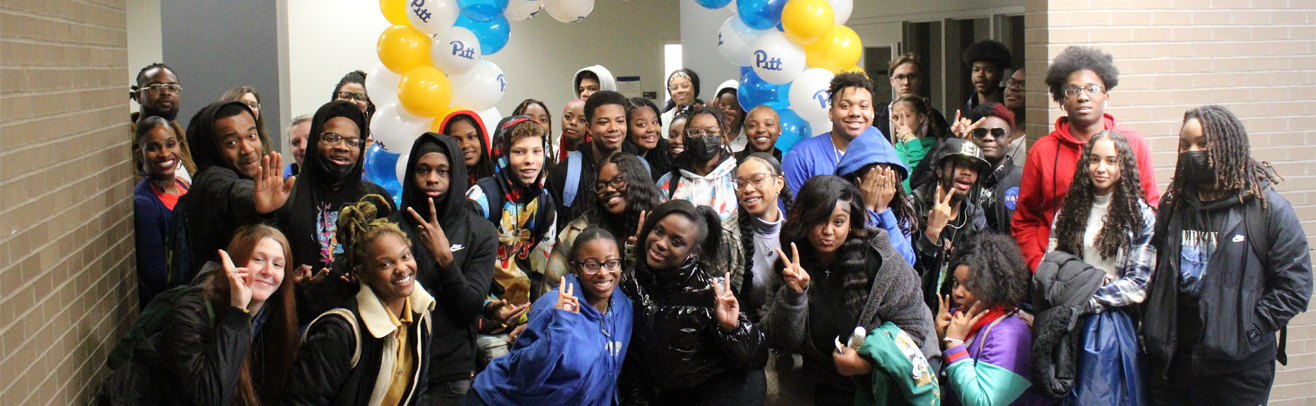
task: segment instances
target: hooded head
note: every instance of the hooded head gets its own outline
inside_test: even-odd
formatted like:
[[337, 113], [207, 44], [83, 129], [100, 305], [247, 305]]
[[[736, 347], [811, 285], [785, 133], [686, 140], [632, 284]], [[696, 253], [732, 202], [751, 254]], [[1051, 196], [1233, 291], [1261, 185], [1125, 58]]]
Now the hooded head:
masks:
[[597, 83], [598, 88], [586, 93], [591, 93], [604, 90], [613, 91], [617, 90], [615, 78], [610, 71], [601, 65], [593, 65], [580, 70], [574, 75], [572, 83], [572, 91], [575, 99], [587, 99], [589, 94], [581, 95], [581, 82], [583, 78], [594, 79]]
[[[484, 126], [483, 120], [474, 112], [467, 110], [459, 110], [449, 113], [441, 122], [442, 134], [452, 137], [458, 142], [459, 147], [457, 155], [458, 161], [466, 163], [470, 182], [494, 175], [493, 163], [489, 159], [491, 149], [489, 133]], [[475, 134], [457, 133], [457, 123], [466, 123], [474, 129]], [[473, 165], [471, 161], [475, 161]]]
[[866, 131], [852, 141], [837, 165], [835, 175], [844, 177], [874, 163], [886, 164], [903, 179], [907, 178], [910, 171], [900, 158], [895, 149], [886, 138], [875, 131]]
[[[269, 142], [263, 128], [256, 126], [255, 116], [247, 105], [236, 101], [221, 101], [212, 103], [195, 114], [190, 121], [187, 133], [198, 173], [213, 166], [231, 169], [245, 178], [254, 178], [254, 172], [249, 170], [252, 158], [258, 166], [260, 158], [269, 151]], [[220, 142], [225, 135], [238, 136], [251, 134], [246, 131], [254, 131], [260, 146], [253, 149], [238, 148], [235, 162], [233, 158], [233, 151], [226, 153]], [[237, 117], [237, 121], [250, 122], [250, 128], [239, 129], [241, 134], [232, 134], [226, 130], [222, 135], [216, 127], [216, 121]]]
[[[406, 213], [408, 208], [412, 208], [425, 219], [430, 217], [427, 189], [444, 189], [434, 200], [435, 210], [439, 212], [438, 220], [442, 226], [453, 224], [463, 218], [469, 209], [469, 203], [464, 194], [470, 185], [465, 165], [461, 163], [461, 156], [459, 144], [455, 139], [428, 131], [419, 137], [413, 144], [407, 163], [405, 176], [402, 180], [402, 190], [400, 212]], [[439, 185], [431, 185], [434, 181], [424, 179], [417, 181], [417, 167], [424, 156], [431, 153], [442, 155], [448, 167], [446, 189]], [[409, 223], [413, 221], [409, 215], [402, 215], [403, 220]], [[426, 169], [431, 172], [442, 167], [430, 167], [427, 162]], [[443, 183], [440, 175], [436, 183]]]
[[[358, 181], [362, 178], [364, 154], [369, 131], [364, 115], [356, 104], [340, 100], [323, 104], [313, 116], [303, 159], [304, 164], [300, 169], [299, 182], [314, 184], [335, 185], [345, 182]], [[332, 143], [322, 140], [330, 133], [342, 137], [342, 141]], [[355, 146], [350, 145], [350, 138], [356, 138], [359, 144]], [[351, 134], [354, 125], [356, 134]], [[347, 120], [335, 120], [341, 118]]]

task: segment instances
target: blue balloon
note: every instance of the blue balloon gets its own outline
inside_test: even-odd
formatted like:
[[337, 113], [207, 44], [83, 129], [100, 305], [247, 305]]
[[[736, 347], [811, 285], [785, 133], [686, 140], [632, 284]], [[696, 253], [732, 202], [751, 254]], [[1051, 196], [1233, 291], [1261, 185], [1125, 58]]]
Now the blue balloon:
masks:
[[812, 135], [811, 127], [809, 123], [792, 110], [788, 108], [786, 109], [777, 109], [782, 130], [782, 132], [777, 141], [775, 147], [784, 152], [789, 151], [798, 142], [808, 138]]
[[[742, 76], [739, 87], [737, 91], [737, 98], [744, 110], [748, 111], [759, 105], [767, 103], [774, 103], [780, 100], [785, 100], [788, 96], [788, 92], [782, 89], [787, 89], [786, 85], [776, 85], [765, 81], [760, 78], [748, 67], [742, 67]], [[744, 71], [749, 68], [748, 72]]]
[[382, 149], [379, 143], [375, 143], [366, 151], [364, 165], [365, 179], [385, 189], [393, 199], [396, 205], [400, 205], [401, 185], [396, 176], [396, 165], [401, 155], [390, 153]]
[[773, 28], [781, 22], [781, 15], [787, 0], [737, 0], [737, 7], [738, 14], [743, 22], [748, 26], [757, 30], [765, 30]]
[[494, 18], [488, 21], [477, 21], [469, 18], [462, 14], [456, 21], [455, 26], [466, 28], [472, 32], [478, 39], [481, 46], [481, 55], [488, 55], [494, 54], [501, 50], [508, 43], [510, 36], [510, 26], [506, 17], [501, 14]]
[[728, 5], [732, 0], [695, 0], [697, 4], [706, 8], [711, 9], [720, 9]]
[[509, 4], [509, 0], [457, 0], [461, 15], [475, 21], [485, 22], [493, 20], [500, 16], [502, 16]]

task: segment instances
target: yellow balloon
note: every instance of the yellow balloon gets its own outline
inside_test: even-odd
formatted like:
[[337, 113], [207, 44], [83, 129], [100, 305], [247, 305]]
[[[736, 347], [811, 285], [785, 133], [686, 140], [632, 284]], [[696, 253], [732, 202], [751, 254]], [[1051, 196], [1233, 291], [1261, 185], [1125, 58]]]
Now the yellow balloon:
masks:
[[435, 117], [447, 111], [452, 95], [453, 90], [447, 76], [439, 70], [431, 66], [420, 66], [409, 71], [403, 75], [398, 88], [398, 98], [405, 109], [413, 115], [426, 118]]
[[380, 8], [383, 15], [390, 24], [394, 25], [409, 26], [410, 23], [406, 15], [406, 0], [380, 0]]
[[828, 0], [789, 0], [784, 7], [782, 14], [781, 21], [786, 36], [793, 41], [801, 45], [807, 45], [815, 43], [823, 39], [828, 34], [835, 24], [835, 19], [833, 10]]
[[810, 45], [805, 46], [806, 62], [810, 67], [823, 68], [838, 74], [844, 69], [856, 65], [862, 54], [862, 44], [856, 33], [851, 29], [843, 25], [834, 25], [831, 31], [822, 40]]
[[867, 72], [863, 69], [856, 65], [848, 68], [843, 69], [842, 71], [845, 72], [855, 72], [863, 74], [866, 76], [868, 76]]
[[432, 41], [430, 37], [408, 26], [397, 25], [385, 29], [378, 40], [377, 49], [380, 60], [388, 69], [395, 73], [403, 74], [417, 67], [424, 66], [433, 66], [430, 51]]

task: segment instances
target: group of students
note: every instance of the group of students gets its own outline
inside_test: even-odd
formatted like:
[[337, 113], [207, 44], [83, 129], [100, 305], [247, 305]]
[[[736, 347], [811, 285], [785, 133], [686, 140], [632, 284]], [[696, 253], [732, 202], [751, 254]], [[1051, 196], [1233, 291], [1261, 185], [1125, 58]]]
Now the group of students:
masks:
[[1054, 59], [1045, 80], [1064, 113], [1053, 132], [1025, 148], [1022, 136], [1022, 71], [1000, 83], [1010, 59], [1002, 45], [984, 41], [965, 51], [977, 92], [949, 123], [920, 96], [922, 65], [910, 54], [891, 62], [895, 101], [876, 105], [871, 81], [862, 73], [839, 73], [830, 85], [832, 130], [781, 152], [773, 146], [782, 128], [771, 106], [740, 110], [733, 85], [722, 87], [707, 107], [698, 98], [699, 76], [685, 68], [669, 76], [670, 104], [624, 98], [601, 65], [580, 70], [572, 82], [577, 97], [564, 108], [557, 138], [545, 103], [528, 99], [490, 130], [472, 112], [454, 112], [413, 143], [397, 201], [362, 177], [371, 106], [359, 71], [343, 77], [329, 103], [291, 128], [295, 165], [284, 171], [280, 154], [270, 151], [254, 90], [238, 90], [196, 113], [184, 133], [174, 122], [181, 88], [173, 71], [158, 63], [142, 70], [132, 95], [142, 106], [134, 125], [134, 163], [142, 179], [135, 192], [139, 294], [144, 313], [164, 307], [163, 321], [105, 386], [155, 388], [129, 404], [456, 405], [590, 404], [900, 404], [1265, 404], [1277, 361], [1285, 362], [1282, 330], [1311, 296], [1311, 264], [1305, 235], [1289, 203], [1271, 188], [1278, 175], [1250, 157], [1246, 132], [1236, 116], [1218, 105], [1192, 109], [1184, 116], [1174, 180], [1160, 199], [1144, 138], [1104, 111], [1119, 74], [1111, 56], [1093, 48], [1069, 47]]

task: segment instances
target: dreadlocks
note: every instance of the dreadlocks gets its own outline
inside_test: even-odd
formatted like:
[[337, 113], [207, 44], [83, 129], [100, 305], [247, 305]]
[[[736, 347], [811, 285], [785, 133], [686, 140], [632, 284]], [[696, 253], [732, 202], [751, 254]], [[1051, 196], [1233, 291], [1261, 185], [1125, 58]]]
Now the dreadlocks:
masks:
[[1094, 242], [1103, 259], [1113, 258], [1120, 249], [1129, 245], [1135, 229], [1140, 229], [1144, 223], [1140, 203], [1145, 199], [1135, 155], [1126, 136], [1114, 131], [1103, 131], [1092, 137], [1085, 146], [1079, 159], [1071, 186], [1057, 215], [1055, 234], [1057, 241], [1056, 249], [1081, 257], [1084, 249], [1084, 237], [1096, 190], [1091, 178], [1090, 166], [1092, 150], [1097, 142], [1108, 139], [1113, 142], [1117, 153], [1120, 173], [1108, 209], [1108, 213]]
[[[1231, 111], [1222, 106], [1209, 105], [1186, 111], [1183, 121], [1185, 125], [1191, 120], [1197, 120], [1200, 124], [1208, 146], [1208, 161], [1216, 174], [1215, 189], [1220, 192], [1238, 191], [1240, 201], [1249, 196], [1259, 199], [1263, 207], [1267, 207], [1266, 195], [1263, 191], [1263, 180], [1273, 184], [1280, 182], [1283, 178], [1276, 174], [1268, 162], [1259, 162], [1251, 157], [1249, 139], [1243, 124]], [[1170, 184], [1165, 198], [1172, 209], [1178, 209], [1182, 202], [1181, 195], [1189, 189], [1188, 177], [1181, 174], [1183, 168], [1176, 166], [1175, 174]]]

